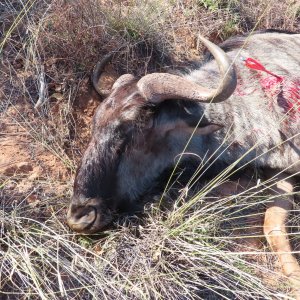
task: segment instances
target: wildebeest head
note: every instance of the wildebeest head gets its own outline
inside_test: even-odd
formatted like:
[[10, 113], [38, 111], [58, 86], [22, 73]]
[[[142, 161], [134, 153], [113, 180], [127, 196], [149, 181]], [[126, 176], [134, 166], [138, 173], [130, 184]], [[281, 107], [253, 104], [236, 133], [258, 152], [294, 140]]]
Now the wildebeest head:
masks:
[[[178, 105], [168, 106], [170, 102], [164, 100], [175, 99], [202, 102], [219, 102], [228, 98], [233, 92], [236, 86], [236, 76], [230, 60], [220, 48], [203, 38], [204, 43], [216, 59], [221, 73], [222, 81], [217, 89], [208, 89], [200, 86], [182, 77], [164, 73], [156, 73], [147, 75], [138, 80], [134, 76], [127, 74], [122, 76], [115, 82], [109, 95], [98, 107], [93, 118], [92, 131], [92, 136], [76, 174], [73, 194], [68, 212], [67, 220], [70, 227], [77, 232], [91, 233], [99, 231], [111, 221], [115, 211], [130, 208], [140, 197], [151, 189], [159, 175], [174, 165], [176, 158], [182, 151], [194, 128], [190, 123], [197, 123], [190, 114], [187, 119], [183, 115], [185, 110], [178, 110]], [[215, 124], [207, 124], [197, 129], [196, 134], [200, 139], [197, 143], [201, 146], [201, 137], [217, 130], [221, 127]], [[95, 87], [99, 92], [97, 84], [103, 64], [99, 64], [95, 69], [93, 81]]]

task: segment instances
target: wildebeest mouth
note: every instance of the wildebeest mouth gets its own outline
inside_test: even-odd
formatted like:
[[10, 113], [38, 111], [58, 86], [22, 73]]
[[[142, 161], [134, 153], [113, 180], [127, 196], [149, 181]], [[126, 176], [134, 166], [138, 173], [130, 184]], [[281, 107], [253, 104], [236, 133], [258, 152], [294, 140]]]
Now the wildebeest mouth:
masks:
[[111, 222], [113, 218], [111, 210], [103, 207], [101, 203], [102, 201], [98, 199], [89, 199], [83, 204], [71, 204], [68, 210], [67, 217], [67, 222], [70, 228], [75, 231], [79, 233], [83, 233], [88, 234], [95, 233], [100, 231]]

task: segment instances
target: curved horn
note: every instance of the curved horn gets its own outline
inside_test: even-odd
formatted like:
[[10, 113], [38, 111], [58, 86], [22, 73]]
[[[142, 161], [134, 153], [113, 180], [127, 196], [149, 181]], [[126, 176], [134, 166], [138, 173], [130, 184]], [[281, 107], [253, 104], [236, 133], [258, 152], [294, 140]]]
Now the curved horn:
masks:
[[100, 95], [105, 97], [109, 95], [111, 91], [109, 90], [105, 90], [100, 88], [98, 84], [99, 81], [103, 71], [105, 67], [110, 61], [115, 53], [119, 52], [119, 51], [127, 46], [128, 45], [121, 45], [120, 47], [115, 50], [112, 51], [104, 56], [102, 60], [98, 62], [97, 63], [94, 67], [93, 70], [91, 77], [92, 83], [94, 88]]
[[209, 41], [203, 37], [199, 37], [212, 54], [217, 62], [222, 80], [217, 89], [211, 89], [203, 87], [185, 78], [179, 76], [166, 73], [157, 73], [149, 74], [140, 79], [137, 85], [142, 95], [149, 101], [154, 103], [158, 103], [168, 99], [179, 99], [210, 103], [211, 102], [220, 102], [227, 99], [234, 92], [237, 83], [236, 74], [231, 60], [221, 48]]
[[136, 79], [135, 78], [134, 75], [130, 74], [124, 74], [122, 75], [117, 79], [113, 85], [111, 90], [113, 90], [118, 88], [123, 85], [132, 81]]
[[104, 56], [104, 58], [95, 65], [91, 76], [92, 83], [94, 88], [98, 93], [100, 95], [104, 97], [109, 96], [107, 95], [111, 92], [108, 90], [104, 90], [100, 88], [98, 83], [102, 73], [105, 67], [110, 61], [111, 60], [114, 53], [112, 52]]

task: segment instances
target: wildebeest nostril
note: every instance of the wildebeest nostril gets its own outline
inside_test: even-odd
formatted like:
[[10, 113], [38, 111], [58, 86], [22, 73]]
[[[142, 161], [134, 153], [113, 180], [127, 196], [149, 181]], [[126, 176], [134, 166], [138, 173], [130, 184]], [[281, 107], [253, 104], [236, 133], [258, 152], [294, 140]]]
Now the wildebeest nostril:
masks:
[[96, 219], [97, 215], [97, 211], [95, 207], [89, 206], [87, 207], [70, 207], [68, 213], [67, 218], [67, 222], [70, 227], [74, 230], [78, 232], [79, 232], [83, 231], [92, 226]]

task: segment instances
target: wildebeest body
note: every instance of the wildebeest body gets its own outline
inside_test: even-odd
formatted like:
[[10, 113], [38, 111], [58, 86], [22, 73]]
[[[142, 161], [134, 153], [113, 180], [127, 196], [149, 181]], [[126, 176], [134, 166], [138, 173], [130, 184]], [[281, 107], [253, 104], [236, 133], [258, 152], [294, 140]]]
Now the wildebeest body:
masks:
[[[297, 175], [300, 170], [300, 114], [296, 105], [293, 111], [287, 111], [281, 101], [289, 101], [289, 85], [293, 84], [296, 95], [300, 90], [299, 84], [300, 80], [299, 70], [300, 64], [300, 34], [262, 33], [242, 38], [237, 38], [237, 48], [234, 37], [229, 43], [230, 47], [227, 51], [227, 56], [234, 62], [236, 75], [237, 83], [234, 91], [227, 99], [217, 103], [206, 103], [196, 100], [198, 92], [177, 90], [179, 100], [170, 96], [174, 94], [171, 88], [173, 78], [180, 87], [181, 81], [177, 77], [161, 77], [157, 92], [152, 80], [138, 80], [131, 75], [124, 75], [115, 83], [111, 93], [98, 107], [93, 120], [92, 137], [77, 172], [74, 187], [74, 193], [69, 215], [75, 215], [81, 208], [89, 213], [94, 209], [105, 221], [86, 227], [85, 231], [99, 230], [103, 224], [109, 221], [110, 212], [129, 206], [154, 187], [160, 175], [174, 166], [179, 157], [184, 162], [203, 165], [203, 173], [209, 167], [211, 173], [218, 173], [228, 166], [235, 163], [237, 168], [244, 165], [266, 169], [283, 170], [289, 174]], [[204, 63], [200, 68], [182, 77], [182, 82], [195, 82], [198, 86], [217, 87], [220, 82], [217, 60], [211, 59]], [[282, 82], [272, 85], [273, 77], [267, 73], [247, 68], [243, 61], [246, 57], [257, 60], [269, 71], [284, 78]], [[194, 137], [189, 139], [194, 130]], [[171, 79], [168, 83], [164, 78]], [[154, 79], [160, 75], [153, 75]]]

